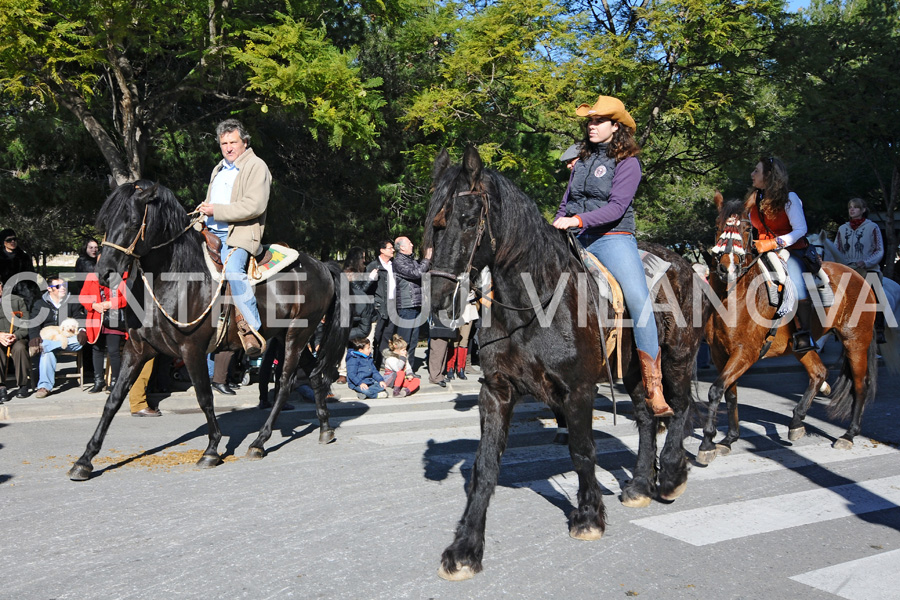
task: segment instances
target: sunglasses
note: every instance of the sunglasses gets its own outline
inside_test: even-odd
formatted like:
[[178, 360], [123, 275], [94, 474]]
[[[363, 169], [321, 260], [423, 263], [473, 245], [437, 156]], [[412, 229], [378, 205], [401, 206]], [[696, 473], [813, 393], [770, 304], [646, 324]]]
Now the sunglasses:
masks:
[[18, 238], [14, 237], [9, 237], [4, 240], [4, 242], [16, 242]]
[[67, 284], [57, 284], [55, 285], [50, 285], [47, 287], [51, 289], [62, 288], [67, 288]]

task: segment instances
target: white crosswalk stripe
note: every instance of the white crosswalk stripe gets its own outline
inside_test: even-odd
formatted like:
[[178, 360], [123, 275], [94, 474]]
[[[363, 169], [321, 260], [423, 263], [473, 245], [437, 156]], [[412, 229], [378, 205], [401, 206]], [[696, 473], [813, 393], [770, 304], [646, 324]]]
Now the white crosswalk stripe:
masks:
[[[685, 509], [674, 503], [660, 514], [629, 520], [630, 524], [696, 548], [820, 524], [900, 507], [900, 474], [841, 483], [847, 479], [835, 478], [835, 485]], [[356, 416], [335, 414], [340, 433], [354, 441], [384, 448], [421, 445], [429, 462], [451, 470], [470, 469], [480, 434], [478, 406], [469, 398], [459, 404], [451, 394], [435, 394], [414, 402], [413, 398], [367, 402], [366, 412]], [[692, 466], [688, 483], [727, 481], [729, 486], [751, 485], [767, 474], [794, 472], [813, 466], [836, 469], [868, 459], [899, 455], [897, 447], [858, 436], [852, 449], [843, 451], [832, 449], [830, 437], [811, 435], [788, 445], [786, 425], [744, 421], [741, 426], [741, 438], [730, 455], [718, 457], [709, 467]], [[555, 425], [550, 412], [540, 403], [526, 402], [516, 407], [510, 434], [511, 443], [502, 460], [507, 486], [530, 490], [557, 502], [561, 498], [577, 504], [578, 477], [571, 468], [568, 448], [548, 442]], [[794, 582], [847, 599], [900, 597], [899, 550], [891, 550], [841, 564], [832, 564], [791, 577]], [[600, 484], [609, 493], [618, 495], [629, 477], [639, 438], [626, 414], [616, 428], [607, 410], [594, 410], [594, 424], [598, 461], [597, 474]], [[834, 429], [834, 425], [808, 416], [810, 431]], [[699, 430], [684, 442], [690, 454], [697, 453], [700, 441]], [[540, 464], [550, 465], [551, 474], [539, 479], [531, 479]], [[544, 433], [537, 443], [524, 437]], [[384, 431], [384, 425], [392, 425], [392, 431]], [[512, 442], [520, 435], [523, 442]]]

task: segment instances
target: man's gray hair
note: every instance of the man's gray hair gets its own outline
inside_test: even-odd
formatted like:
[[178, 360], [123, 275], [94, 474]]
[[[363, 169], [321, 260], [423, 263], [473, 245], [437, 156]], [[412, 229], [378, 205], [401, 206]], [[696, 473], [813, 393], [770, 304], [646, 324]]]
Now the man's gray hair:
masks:
[[222, 135], [233, 131], [237, 131], [242, 140], [249, 146], [250, 144], [250, 135], [241, 122], [236, 119], [228, 119], [219, 123], [216, 128], [217, 141], [221, 139]]

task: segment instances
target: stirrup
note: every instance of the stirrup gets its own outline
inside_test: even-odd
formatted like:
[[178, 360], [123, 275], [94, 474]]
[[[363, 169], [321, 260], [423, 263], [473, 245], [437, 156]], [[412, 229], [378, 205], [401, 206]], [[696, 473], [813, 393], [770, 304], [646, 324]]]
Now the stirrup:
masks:
[[793, 352], [796, 354], [801, 355], [817, 348], [816, 344], [808, 330], [802, 330], [794, 333], [792, 337]]
[[237, 324], [238, 331], [240, 335], [241, 343], [248, 358], [253, 359], [257, 358], [265, 352], [266, 346], [266, 341], [261, 334], [249, 325], [245, 320], [241, 319]]

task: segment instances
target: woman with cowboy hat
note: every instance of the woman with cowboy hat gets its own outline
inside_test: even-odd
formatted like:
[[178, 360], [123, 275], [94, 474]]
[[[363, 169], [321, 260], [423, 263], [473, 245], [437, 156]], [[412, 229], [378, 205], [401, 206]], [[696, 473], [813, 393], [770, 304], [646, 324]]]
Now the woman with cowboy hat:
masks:
[[597, 257], [619, 282], [631, 317], [644, 386], [647, 392], [646, 400], [655, 417], [670, 416], [673, 412], [664, 399], [661, 382], [661, 360], [657, 329], [642, 264], [636, 243], [633, 200], [641, 178], [641, 166], [637, 158], [640, 148], [634, 138], [636, 123], [619, 99], [601, 95], [594, 105], [583, 104], [576, 109], [576, 115], [585, 119], [585, 140], [572, 170], [569, 186], [552, 225], [559, 229], [579, 228], [578, 239], [586, 249]]

